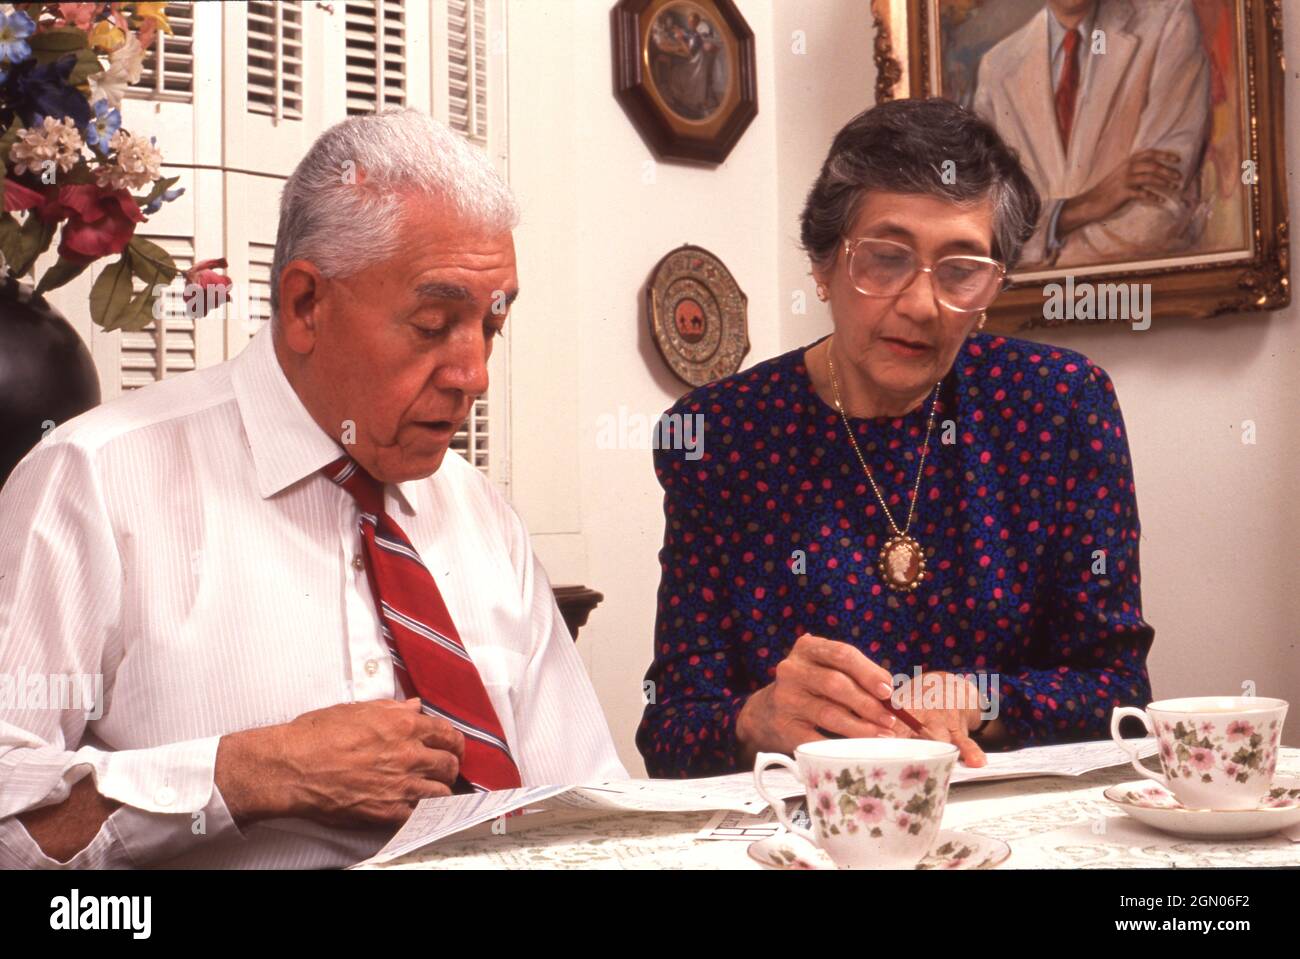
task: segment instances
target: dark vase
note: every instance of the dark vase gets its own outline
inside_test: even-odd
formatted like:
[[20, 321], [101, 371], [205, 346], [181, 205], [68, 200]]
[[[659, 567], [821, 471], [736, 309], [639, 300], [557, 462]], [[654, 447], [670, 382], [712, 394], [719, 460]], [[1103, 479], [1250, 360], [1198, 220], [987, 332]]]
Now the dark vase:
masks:
[[32, 286], [9, 277], [0, 287], [0, 487], [16, 465], [37, 443], [51, 423], [59, 424], [89, 409], [101, 402], [98, 377], [88, 348], [69, 322], [42, 297], [32, 296]]

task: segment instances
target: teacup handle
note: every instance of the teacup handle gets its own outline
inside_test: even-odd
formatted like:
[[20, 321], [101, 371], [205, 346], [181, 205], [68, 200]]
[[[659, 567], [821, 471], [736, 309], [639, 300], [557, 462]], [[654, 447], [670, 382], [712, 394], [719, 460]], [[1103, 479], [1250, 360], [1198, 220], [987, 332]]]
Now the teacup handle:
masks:
[[771, 806], [779, 822], [791, 833], [800, 836], [818, 847], [820, 845], [813, 833], [805, 828], [796, 825], [787, 814], [784, 800], [771, 794], [764, 786], [762, 778], [764, 772], [773, 765], [778, 765], [787, 769], [797, 781], [806, 786], [797, 766], [789, 757], [779, 753], [758, 752], [754, 772], [755, 787], [764, 800]]
[[1169, 784], [1167, 778], [1161, 773], [1154, 772], [1141, 764], [1136, 747], [1132, 747], [1120, 736], [1119, 729], [1121, 720], [1127, 716], [1132, 716], [1139, 719], [1149, 734], [1156, 736], [1146, 711], [1136, 707], [1122, 706], [1114, 709], [1112, 713], [1111, 726], [1111, 734], [1116, 743], [1129, 755], [1132, 766], [1142, 776], [1153, 780], [1168, 788]]

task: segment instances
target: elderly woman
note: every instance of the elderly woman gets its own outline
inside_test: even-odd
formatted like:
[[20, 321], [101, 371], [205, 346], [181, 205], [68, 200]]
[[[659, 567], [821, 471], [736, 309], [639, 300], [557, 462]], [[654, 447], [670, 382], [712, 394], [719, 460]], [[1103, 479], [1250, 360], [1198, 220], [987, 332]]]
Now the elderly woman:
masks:
[[1145, 658], [1154, 634], [1140, 612], [1138, 515], [1124, 424], [1107, 372], [1076, 352], [983, 332], [985, 316], [1039, 217], [1040, 201], [1017, 159], [988, 124], [950, 101], [935, 99], [887, 102], [854, 118], [837, 135], [802, 213], [802, 240], [834, 325], [832, 335], [687, 394], [670, 412], [704, 417], [703, 457], [688, 461], [670, 436], [655, 454], [656, 473], [665, 491], [665, 532], [649, 702], [636, 739], [651, 776], [704, 776], [745, 768], [759, 750], [785, 751], [820, 737], [916, 735], [883, 706], [890, 698], [921, 722], [926, 737], [955, 743], [967, 765], [986, 762], [984, 750], [1107, 737], [1111, 708], [1151, 700]]

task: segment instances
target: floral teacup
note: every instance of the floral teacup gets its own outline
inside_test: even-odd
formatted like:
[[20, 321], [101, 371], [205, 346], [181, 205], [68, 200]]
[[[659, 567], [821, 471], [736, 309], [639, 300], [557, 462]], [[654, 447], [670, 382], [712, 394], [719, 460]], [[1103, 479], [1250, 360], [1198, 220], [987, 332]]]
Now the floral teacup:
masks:
[[[957, 750], [952, 744], [918, 739], [865, 738], [818, 741], [797, 746], [794, 761], [779, 753], [758, 753], [754, 772], [756, 789], [770, 805], [785, 828], [822, 848], [840, 868], [868, 869], [911, 869], [928, 853], [939, 830]], [[813, 831], [806, 830], [789, 820], [783, 800], [764, 789], [763, 773], [772, 765], [784, 766], [804, 785]]]
[[[1165, 786], [1186, 809], [1255, 809], [1273, 782], [1283, 723], [1289, 705], [1285, 700], [1253, 697], [1194, 697], [1153, 702], [1144, 710], [1133, 707], [1118, 707], [1112, 712], [1111, 736], [1130, 754], [1132, 765], [1141, 774]], [[1120, 720], [1130, 715], [1140, 719], [1157, 741], [1164, 776], [1147, 769], [1119, 735]]]

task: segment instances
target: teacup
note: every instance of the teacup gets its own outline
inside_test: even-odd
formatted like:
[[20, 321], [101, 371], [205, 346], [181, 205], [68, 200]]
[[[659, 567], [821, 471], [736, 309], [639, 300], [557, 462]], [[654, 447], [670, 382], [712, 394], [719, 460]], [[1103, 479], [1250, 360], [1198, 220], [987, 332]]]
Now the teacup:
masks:
[[[1164, 700], [1151, 703], [1146, 710], [1127, 706], [1114, 708], [1111, 721], [1111, 736], [1130, 756], [1132, 765], [1140, 774], [1164, 785], [1187, 808], [1218, 810], [1254, 809], [1272, 784], [1283, 723], [1289, 704], [1283, 699], [1211, 696]], [[1118, 727], [1125, 716], [1136, 716], [1157, 740], [1163, 775], [1151, 771], [1139, 762], [1137, 751], [1121, 738]]]
[[[758, 753], [755, 766], [755, 786], [787, 830], [821, 847], [840, 868], [869, 869], [907, 869], [915, 867], [931, 848], [939, 830], [957, 750], [951, 743], [915, 739], [867, 738], [817, 741], [797, 746], [794, 761], [780, 753]], [[763, 773], [773, 765], [785, 766], [804, 787], [813, 828], [812, 832], [791, 822], [783, 800], [764, 788]]]

